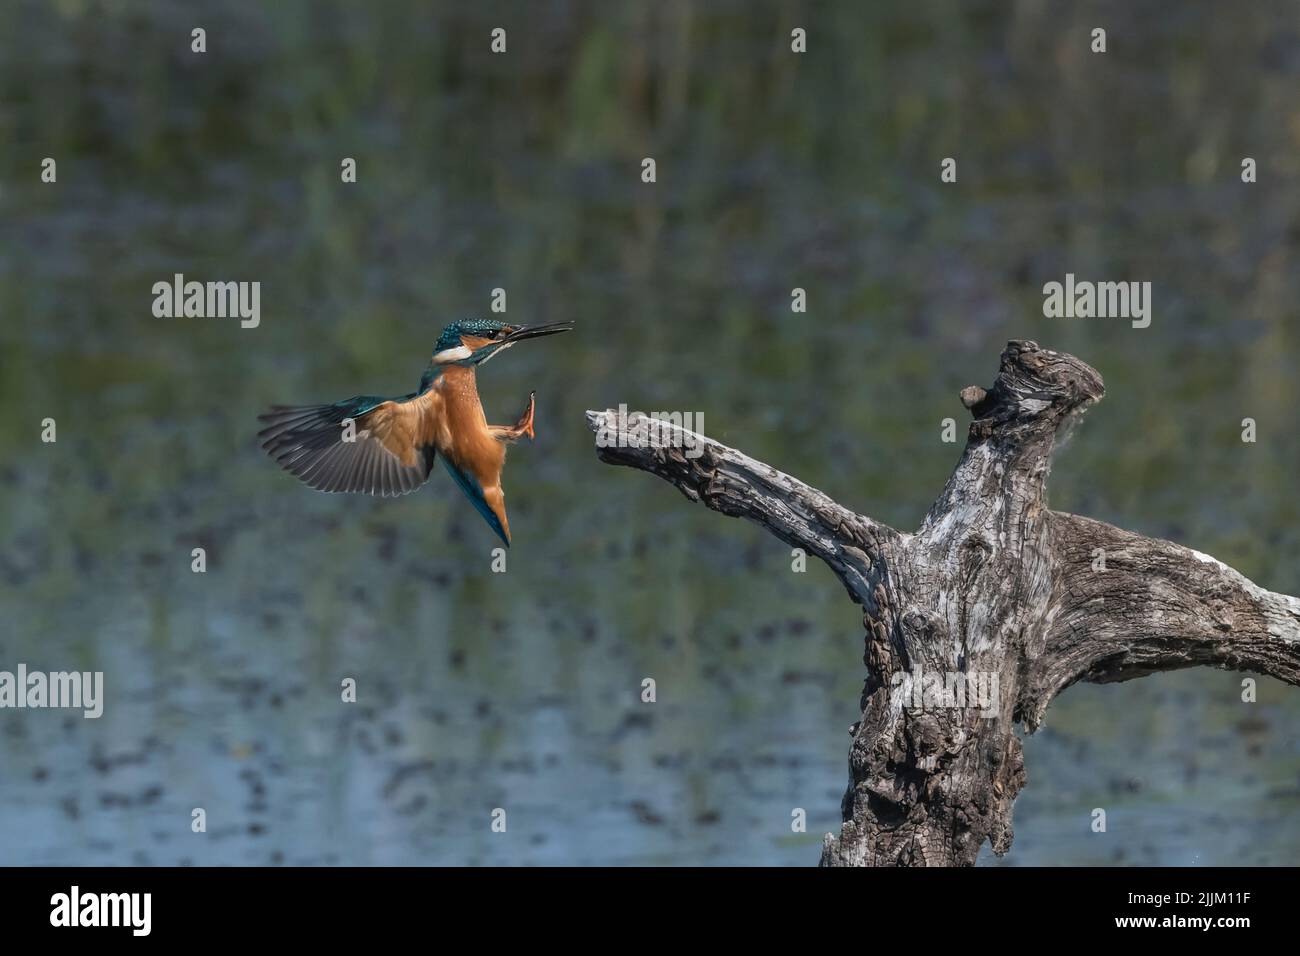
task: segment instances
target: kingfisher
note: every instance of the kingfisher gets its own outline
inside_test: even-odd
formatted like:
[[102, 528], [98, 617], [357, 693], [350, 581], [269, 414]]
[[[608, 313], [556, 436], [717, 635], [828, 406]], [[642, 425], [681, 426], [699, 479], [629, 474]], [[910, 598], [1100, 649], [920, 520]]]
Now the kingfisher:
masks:
[[476, 369], [520, 341], [572, 330], [572, 321], [535, 326], [512, 325], [486, 318], [453, 321], [442, 332], [416, 391], [401, 397], [358, 396], [329, 404], [273, 407], [258, 418], [266, 425], [258, 434], [262, 447], [281, 467], [311, 487], [322, 492], [356, 492], [387, 497], [410, 493], [426, 483], [437, 457], [488, 524], [509, 548], [511, 538], [501, 481], [507, 446], [523, 437], [534, 438], [535, 392], [530, 394], [526, 408], [513, 425], [488, 425], [477, 390]]

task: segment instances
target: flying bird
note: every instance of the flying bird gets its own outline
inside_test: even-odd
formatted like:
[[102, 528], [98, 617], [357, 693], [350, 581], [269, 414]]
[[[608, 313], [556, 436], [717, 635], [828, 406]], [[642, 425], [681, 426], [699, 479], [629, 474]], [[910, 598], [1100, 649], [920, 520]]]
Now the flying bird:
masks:
[[531, 327], [480, 319], [451, 322], [442, 332], [416, 392], [397, 398], [358, 396], [330, 404], [303, 406], [276, 406], [258, 418], [266, 425], [258, 434], [262, 446], [279, 465], [311, 487], [323, 492], [357, 492], [388, 497], [411, 493], [426, 482], [438, 456], [473, 505], [508, 548], [511, 538], [500, 479], [508, 445], [525, 436], [534, 438], [535, 393], [531, 393], [526, 408], [514, 425], [488, 425], [476, 386], [476, 368], [521, 341], [571, 330], [572, 321]]

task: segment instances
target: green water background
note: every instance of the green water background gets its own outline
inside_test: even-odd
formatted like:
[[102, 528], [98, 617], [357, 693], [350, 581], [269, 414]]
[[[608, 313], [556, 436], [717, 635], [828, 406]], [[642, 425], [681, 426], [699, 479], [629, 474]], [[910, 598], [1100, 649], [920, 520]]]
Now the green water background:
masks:
[[[55, 711], [0, 711], [0, 863], [657, 863], [810, 864], [837, 821], [863, 668], [860, 614], [824, 567], [792, 575], [788, 549], [757, 529], [692, 506], [659, 480], [597, 463], [582, 411], [616, 405], [702, 412], [706, 431], [899, 528], [915, 528], [960, 453], [939, 435], [963, 385], [991, 383], [1004, 341], [1023, 336], [1078, 355], [1103, 373], [1109, 392], [1056, 458], [1051, 504], [1208, 551], [1272, 590], [1300, 593], [1296, 434], [1300, 217], [1300, 19], [1293, 4], [839, 3], [88, 3], [0, 3], [0, 668], [104, 670], [109, 702], [97, 722]], [[1300, 855], [1300, 692], [1261, 678], [1258, 704], [1241, 703], [1241, 675], [1203, 669], [1065, 692], [1029, 741], [1010, 863], [1294, 863]], [[576, 319], [579, 333], [523, 345], [484, 369], [480, 384], [490, 420], [508, 421], [536, 388], [538, 441], [514, 449], [505, 477], [515, 541], [504, 576], [490, 573], [492, 535], [440, 469], [422, 492], [398, 500], [316, 495], [278, 471], [255, 446], [256, 416], [266, 405], [410, 391], [443, 324], [486, 311], [499, 286], [517, 323]], [[1153, 323], [1043, 318], [1041, 286], [1064, 276], [1153, 282]], [[260, 280], [262, 323], [152, 317], [152, 284], [179, 272], [195, 280]], [[340, 679], [358, 680], [358, 704], [339, 703]], [[1095, 25], [1108, 27], [1108, 53], [1088, 51]], [[43, 157], [57, 158], [58, 185], [39, 182]], [[1240, 182], [1241, 157], [1258, 161], [1259, 183]], [[340, 183], [341, 158], [357, 159], [358, 183]], [[789, 51], [794, 26], [808, 30], [808, 54]], [[945, 156], [958, 158], [958, 183], [939, 182]], [[492, 28], [507, 29], [508, 53], [489, 52]], [[792, 288], [807, 289], [808, 313], [790, 313]], [[191, 573], [191, 548], [206, 548], [208, 573]], [[207, 54], [189, 51], [193, 27], [207, 29]], [[657, 680], [658, 703], [640, 703], [642, 678]], [[192, 808], [207, 810], [208, 833], [190, 833]], [[490, 832], [494, 807], [508, 809], [507, 834]], [[639, 181], [645, 156], [657, 159], [657, 184]], [[1093, 808], [1108, 810], [1108, 832], [1090, 832]], [[39, 441], [44, 417], [57, 420], [57, 444]], [[1257, 420], [1259, 441], [1241, 442], [1242, 418]], [[807, 834], [791, 832], [792, 809], [807, 810]]]

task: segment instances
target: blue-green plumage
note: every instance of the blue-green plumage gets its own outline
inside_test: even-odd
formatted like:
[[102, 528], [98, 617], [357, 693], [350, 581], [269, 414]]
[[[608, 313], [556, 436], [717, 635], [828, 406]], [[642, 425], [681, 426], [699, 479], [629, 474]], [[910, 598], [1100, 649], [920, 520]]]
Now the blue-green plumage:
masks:
[[488, 319], [475, 318], [458, 320], [448, 325], [443, 331], [435, 347], [435, 353], [456, 348], [462, 344], [462, 337], [467, 335], [479, 338], [492, 338], [495, 334], [508, 327], [506, 323]]
[[500, 521], [490, 508], [485, 499], [481, 486], [473, 477], [458, 467], [445, 456], [441, 459], [447, 470], [480, 514], [509, 549], [510, 542]]
[[442, 369], [431, 362], [422, 375], [418, 390], [414, 395], [420, 395], [426, 392], [433, 384], [442, 373]]
[[376, 396], [357, 396], [331, 404], [327, 407], [338, 414], [336, 422], [348, 417], [355, 418], [362, 415], [389, 400], [402, 400]]

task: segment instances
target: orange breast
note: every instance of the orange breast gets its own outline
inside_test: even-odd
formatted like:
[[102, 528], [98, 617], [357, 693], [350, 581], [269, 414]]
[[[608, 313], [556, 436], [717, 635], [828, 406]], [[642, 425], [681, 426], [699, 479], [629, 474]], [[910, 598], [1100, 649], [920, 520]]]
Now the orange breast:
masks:
[[476, 387], [475, 373], [472, 368], [454, 366], [445, 370], [435, 387], [439, 389], [444, 404], [436, 444], [440, 453], [447, 455], [454, 464], [473, 475], [485, 490], [498, 486], [505, 457], [505, 445], [491, 435]]

